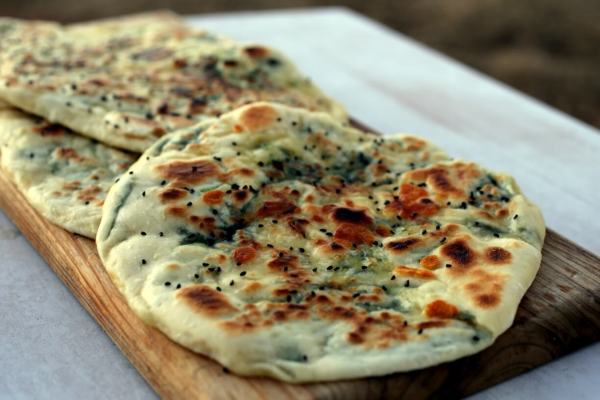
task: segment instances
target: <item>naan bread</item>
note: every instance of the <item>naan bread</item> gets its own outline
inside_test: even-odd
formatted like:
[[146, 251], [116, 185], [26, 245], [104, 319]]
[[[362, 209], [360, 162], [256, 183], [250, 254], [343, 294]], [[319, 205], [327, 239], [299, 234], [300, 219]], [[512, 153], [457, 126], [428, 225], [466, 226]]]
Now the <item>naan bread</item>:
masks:
[[539, 210], [523, 196], [513, 179], [465, 161], [453, 161], [426, 141], [409, 136], [377, 137], [343, 126], [327, 115], [266, 103], [256, 103], [224, 115], [215, 123], [171, 134], [153, 145], [109, 192], [97, 238], [98, 251], [109, 273], [136, 313], [181, 345], [214, 358], [237, 374], [264, 375], [291, 382], [320, 381], [385, 374], [430, 366], [480, 351], [511, 325], [519, 302], [539, 268], [545, 228]]
[[347, 119], [342, 107], [327, 97], [295, 68], [290, 60], [278, 52], [263, 46], [250, 44], [244, 45], [208, 32], [190, 29], [172, 14], [158, 13], [62, 27], [54, 23], [1, 18], [0, 23], [0, 97], [23, 109], [69, 127], [75, 131], [111, 145], [140, 153], [165, 133], [223, 113], [257, 100], [267, 100], [304, 108], [329, 112], [341, 121]]
[[136, 159], [131, 155], [111, 148], [87, 138], [75, 135], [63, 127], [24, 113], [0, 101], [0, 164], [4, 172], [8, 174], [33, 207], [52, 222], [68, 230], [91, 238], [95, 237], [101, 216], [102, 208], [106, 194], [113, 183], [130, 165]]

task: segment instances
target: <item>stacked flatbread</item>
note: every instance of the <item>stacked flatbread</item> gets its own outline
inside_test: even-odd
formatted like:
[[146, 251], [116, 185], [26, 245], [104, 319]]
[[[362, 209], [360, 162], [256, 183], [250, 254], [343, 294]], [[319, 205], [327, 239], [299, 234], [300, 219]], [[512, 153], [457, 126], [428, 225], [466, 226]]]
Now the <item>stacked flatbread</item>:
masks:
[[97, 241], [100, 255], [110, 275], [139, 316], [185, 346], [212, 357], [239, 374], [265, 375], [292, 382], [329, 380], [390, 373], [424, 367], [473, 353], [490, 345], [512, 322], [518, 303], [538, 270], [544, 228], [538, 209], [526, 200], [512, 179], [464, 161], [451, 161], [444, 153], [423, 140], [405, 136], [382, 138], [342, 126], [328, 115], [267, 103], [256, 103], [224, 115], [216, 122], [173, 133], [155, 144], [109, 192]]
[[187, 27], [171, 14], [151, 14], [141, 17], [64, 27], [52, 24], [4, 19], [0, 23], [3, 38], [0, 50], [0, 97], [25, 110], [66, 126], [82, 134], [123, 149], [141, 152], [164, 134], [206, 118], [216, 116], [252, 101], [267, 100], [310, 109], [327, 111], [345, 120], [344, 110], [324, 95], [279, 52], [260, 45], [243, 45], [207, 32], [194, 30]]
[[91, 238], [95, 237], [102, 213], [102, 207], [109, 188], [137, 157], [115, 149], [76, 134], [64, 127], [24, 113], [0, 101], [0, 165], [36, 209], [49, 220], [72, 232]]
[[0, 126], [4, 140], [2, 164], [33, 205], [50, 220], [71, 231], [93, 238], [99, 224], [101, 207], [107, 190], [120, 173], [134, 160], [133, 156], [108, 147], [113, 146], [140, 153], [165, 133], [206, 120], [243, 104], [263, 99], [330, 113], [342, 121], [347, 120], [343, 108], [326, 96], [295, 68], [285, 56], [264, 46], [238, 43], [212, 33], [189, 28], [175, 15], [164, 11], [95, 22], [65, 26], [49, 22], [0, 18], [0, 98], [23, 111], [1, 105]]
[[262, 46], [244, 46], [209, 33], [192, 31], [170, 14], [157, 14], [64, 28], [50, 23], [0, 22], [0, 29], [8, 39], [2, 43], [0, 96], [13, 104], [110, 145], [144, 153], [131, 165], [134, 156], [74, 133], [61, 126], [7, 107], [0, 109], [1, 163], [35, 207], [51, 220], [70, 230], [92, 236], [102, 215], [96, 239], [100, 257], [117, 287], [140, 317], [182, 345], [213, 358], [238, 374], [268, 376], [291, 382], [322, 381], [384, 374], [426, 367], [472, 354], [488, 346], [511, 325], [519, 302], [539, 269], [545, 230], [541, 212], [525, 198], [513, 179], [466, 161], [454, 160], [425, 140], [406, 135], [381, 138], [349, 127], [342, 109], [304, 79], [282, 55]]

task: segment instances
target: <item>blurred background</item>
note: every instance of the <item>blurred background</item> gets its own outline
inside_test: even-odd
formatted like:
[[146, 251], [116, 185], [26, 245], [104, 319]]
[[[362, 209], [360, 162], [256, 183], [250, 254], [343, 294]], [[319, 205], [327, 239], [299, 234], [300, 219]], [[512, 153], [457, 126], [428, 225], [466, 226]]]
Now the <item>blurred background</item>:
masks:
[[600, 129], [600, 0], [371, 0], [322, 1], [314, 0], [252, 0], [246, 1], [222, 0], [0, 0], [0, 15], [72, 22], [160, 8], [168, 8], [184, 14], [340, 5], [354, 9], [438, 50], [574, 116]]

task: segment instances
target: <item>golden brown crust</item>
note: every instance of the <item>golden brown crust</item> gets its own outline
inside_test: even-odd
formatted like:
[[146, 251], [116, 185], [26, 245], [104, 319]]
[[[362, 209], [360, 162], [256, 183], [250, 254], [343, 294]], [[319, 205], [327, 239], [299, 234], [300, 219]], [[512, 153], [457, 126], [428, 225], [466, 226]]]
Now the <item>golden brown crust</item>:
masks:
[[196, 285], [187, 287], [178, 292], [178, 297], [180, 298], [196, 311], [204, 315], [207, 315], [213, 317], [220, 317], [238, 311], [227, 299], [227, 297], [218, 291], [204, 285]]

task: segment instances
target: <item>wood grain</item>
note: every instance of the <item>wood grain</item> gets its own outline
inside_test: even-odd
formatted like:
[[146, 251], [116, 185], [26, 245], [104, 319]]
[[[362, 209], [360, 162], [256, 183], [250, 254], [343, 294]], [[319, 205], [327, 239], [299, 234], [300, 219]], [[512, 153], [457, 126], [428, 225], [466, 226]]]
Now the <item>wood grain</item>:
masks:
[[373, 378], [317, 384], [292, 385], [261, 378], [242, 378], [226, 372], [217, 363], [187, 350], [171, 341], [157, 330], [146, 325], [133, 314], [103, 268], [93, 241], [67, 232], [50, 223], [38, 214], [5, 176], [0, 172], [0, 206], [78, 299], [162, 398], [240, 399], [288, 398], [299, 399], [436, 398], [459, 397], [471, 394], [531, 369], [600, 339], [600, 260], [552, 231], [548, 231], [540, 272], [520, 305], [514, 325], [488, 349], [476, 355], [424, 370]]

